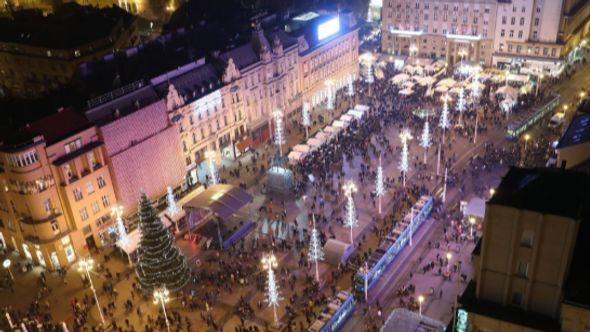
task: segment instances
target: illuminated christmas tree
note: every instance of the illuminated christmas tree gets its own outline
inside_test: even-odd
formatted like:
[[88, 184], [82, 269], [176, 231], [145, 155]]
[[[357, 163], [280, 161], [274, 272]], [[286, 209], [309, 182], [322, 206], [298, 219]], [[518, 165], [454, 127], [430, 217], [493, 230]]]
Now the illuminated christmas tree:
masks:
[[457, 110], [458, 110], [460, 114], [459, 115], [458, 125], [461, 126], [462, 126], [462, 112], [465, 111], [466, 107], [465, 98], [464, 88], [462, 87], [460, 88], [457, 105]]
[[378, 211], [380, 215], [382, 212], [382, 204], [381, 200], [385, 193], [383, 170], [381, 163], [381, 155], [379, 158], [379, 164], [377, 169], [376, 180], [376, 194], [378, 198]]
[[141, 235], [137, 251], [137, 262], [135, 269], [138, 279], [139, 288], [147, 295], [151, 295], [155, 289], [164, 285], [171, 291], [175, 291], [179, 290], [188, 282], [190, 275], [188, 266], [184, 257], [174, 243], [174, 239], [171, 234], [164, 226], [146, 195], [141, 195], [139, 210], [139, 230]]
[[408, 162], [409, 154], [408, 144], [407, 142], [413, 138], [410, 132], [406, 128], [400, 135], [402, 146], [401, 158], [400, 160], [399, 169], [402, 173], [403, 179], [403, 185], [405, 188], [406, 178], [407, 173], [409, 170], [409, 160]]
[[353, 193], [357, 192], [357, 188], [355, 184], [350, 180], [343, 188], [346, 196], [347, 197], [346, 212], [345, 226], [350, 227], [350, 239], [351, 245], [353, 242], [353, 233], [352, 228], [358, 226], [358, 222], [356, 210], [354, 202], [352, 195]]
[[426, 120], [423, 129], [422, 133], [421, 138], [420, 146], [424, 148], [425, 149], [424, 154], [424, 163], [428, 162], [427, 161], [427, 151], [428, 149], [431, 145], [431, 141], [429, 129], [429, 123], [427, 118]]
[[319, 281], [319, 277], [318, 262], [324, 260], [324, 254], [319, 235], [319, 233], [315, 226], [315, 216], [313, 216], [313, 226], [310, 239], [310, 245], [308, 255], [308, 260], [315, 262], [315, 267], [316, 281], [320, 282]]

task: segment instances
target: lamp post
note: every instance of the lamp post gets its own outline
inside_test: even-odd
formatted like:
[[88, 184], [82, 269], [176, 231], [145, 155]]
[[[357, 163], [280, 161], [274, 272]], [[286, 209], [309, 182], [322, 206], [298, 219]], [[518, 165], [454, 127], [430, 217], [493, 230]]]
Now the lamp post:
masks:
[[11, 263], [10, 259], [5, 259], [3, 262], [3, 266], [8, 272], [10, 276], [13, 281], [15, 280], [14, 276], [10, 269]]
[[451, 252], [447, 252], [446, 256], [447, 260], [447, 275], [448, 273], [450, 278], [450, 261], [452, 257], [452, 256]]
[[419, 295], [418, 297], [419, 309], [419, 315], [422, 316], [422, 304], [424, 301], [424, 297], [423, 295]]
[[470, 229], [470, 237], [473, 238], [473, 228], [475, 224], [476, 221], [474, 217], [469, 217]]
[[101, 320], [102, 324], [106, 323], [105, 322], [104, 318], [97, 294], [90, 274], [90, 270], [92, 269], [94, 263], [92, 258], [81, 258], [79, 264], [79, 266], [78, 271], [83, 274], [85, 274], [89, 281], [91, 290], [92, 290], [94, 297], [96, 301], [97, 307]]
[[167, 331], [170, 332], [170, 327], [165, 306], [165, 303], [169, 302], [170, 298], [169, 297], [169, 291], [164, 284], [159, 288], [155, 289], [153, 294], [154, 300], [153, 299], [154, 304], [161, 304], [164, 315], [167, 328]]

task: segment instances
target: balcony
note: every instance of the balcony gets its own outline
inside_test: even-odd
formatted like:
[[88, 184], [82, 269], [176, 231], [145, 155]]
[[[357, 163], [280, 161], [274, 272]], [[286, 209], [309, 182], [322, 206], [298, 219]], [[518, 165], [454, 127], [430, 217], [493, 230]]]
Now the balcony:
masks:
[[61, 216], [62, 214], [60, 210], [56, 208], [51, 212], [51, 213], [47, 215], [47, 217], [40, 219], [35, 219], [28, 215], [22, 214], [18, 214], [18, 219], [23, 223], [29, 225], [38, 225], [44, 223], [49, 222]]
[[24, 237], [25, 241], [29, 242], [33, 244], [40, 245], [48, 244], [56, 241], [68, 235], [73, 231], [70, 230], [65, 230], [65, 231], [57, 233], [57, 234], [49, 238], [40, 238], [39, 236], [33, 235], [25, 235]]

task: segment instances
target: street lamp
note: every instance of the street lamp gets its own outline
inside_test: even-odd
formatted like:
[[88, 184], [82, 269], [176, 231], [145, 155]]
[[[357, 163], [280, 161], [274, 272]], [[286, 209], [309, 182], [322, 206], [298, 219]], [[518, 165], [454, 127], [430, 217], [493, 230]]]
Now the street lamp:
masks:
[[469, 216], [470, 230], [470, 237], [473, 238], [473, 228], [476, 221], [474, 217], [472, 215], [470, 218]]
[[452, 256], [451, 252], [447, 252], [446, 256], [447, 260], [447, 275], [448, 273], [450, 277], [450, 261], [452, 257]]
[[81, 258], [79, 262], [79, 264], [78, 271], [83, 274], [85, 274], [89, 281], [91, 289], [95, 298], [98, 310], [101, 320], [102, 324], [106, 323], [105, 322], [104, 318], [97, 294], [92, 279], [90, 275], [90, 270], [92, 269], [94, 262], [92, 258]]
[[489, 191], [490, 197], [494, 195], [496, 191], [495, 188], [490, 188]]
[[10, 259], [5, 259], [3, 262], [3, 266], [8, 272], [10, 276], [13, 281], [15, 280], [14, 276], [11, 271], [10, 269], [11, 263]]
[[170, 328], [168, 319], [167, 318], [167, 314], [165, 306], [165, 303], [169, 302], [170, 298], [169, 297], [169, 291], [164, 284], [161, 287], [154, 290], [154, 294], [153, 295], [154, 299], [153, 301], [156, 305], [160, 303], [161, 303], [164, 315], [167, 328], [167, 331], [170, 332]]
[[585, 91], [581, 91], [579, 94], [580, 98], [580, 102], [581, 101], [586, 97], [586, 93]]
[[423, 303], [425, 298], [424, 297], [423, 295], [419, 295], [418, 297], [419, 309], [419, 315], [422, 316], [422, 303]]

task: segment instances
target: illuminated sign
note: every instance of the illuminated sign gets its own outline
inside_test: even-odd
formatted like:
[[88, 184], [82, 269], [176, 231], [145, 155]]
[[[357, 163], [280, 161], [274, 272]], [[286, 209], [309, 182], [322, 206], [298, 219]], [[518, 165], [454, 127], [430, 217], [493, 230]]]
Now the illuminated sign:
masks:
[[305, 13], [300, 15], [293, 18], [294, 21], [301, 21], [306, 22], [304, 21], [309, 21], [319, 16], [317, 13], [313, 12], [307, 12]]
[[458, 332], [467, 332], [468, 330], [468, 312], [463, 309], [458, 309], [457, 314], [457, 322], [455, 331]]
[[339, 17], [335, 17], [323, 23], [318, 26], [318, 40], [322, 40], [333, 35], [338, 33], [340, 30], [340, 22]]

